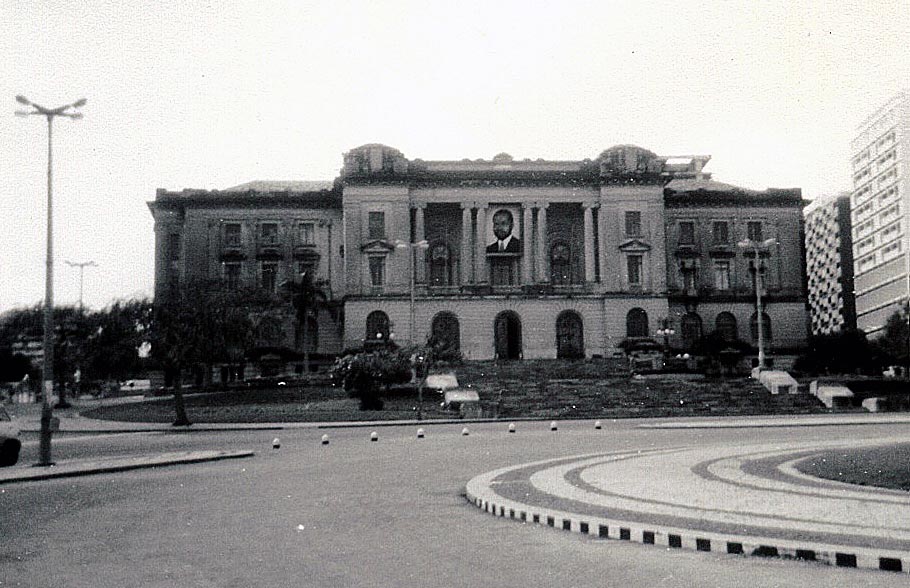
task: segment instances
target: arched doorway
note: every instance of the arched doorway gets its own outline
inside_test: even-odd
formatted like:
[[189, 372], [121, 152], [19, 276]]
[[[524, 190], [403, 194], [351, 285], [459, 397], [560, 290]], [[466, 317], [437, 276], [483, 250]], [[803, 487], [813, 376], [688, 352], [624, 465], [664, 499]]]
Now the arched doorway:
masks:
[[494, 324], [494, 337], [495, 355], [496, 359], [520, 359], [522, 355], [521, 321], [517, 314], [512, 311], [503, 311], [497, 315]]
[[366, 323], [366, 341], [371, 342], [387, 342], [389, 339], [389, 320], [388, 316], [385, 312], [377, 310], [372, 312], [367, 316]]
[[646, 311], [640, 308], [632, 308], [627, 314], [626, 322], [627, 324], [627, 337], [645, 337], [649, 336], [648, 317]]
[[435, 315], [432, 321], [431, 330], [433, 342], [438, 346], [440, 350], [455, 352], [460, 352], [460, 329], [459, 322], [455, 314], [445, 311]]
[[584, 349], [583, 326], [582, 320], [578, 313], [570, 310], [565, 310], [557, 317], [556, 324], [556, 336], [557, 358], [573, 359], [582, 358], [585, 356]]
[[715, 320], [715, 329], [721, 336], [724, 341], [731, 342], [738, 340], [738, 331], [736, 318], [732, 313], [725, 311], [718, 314]]

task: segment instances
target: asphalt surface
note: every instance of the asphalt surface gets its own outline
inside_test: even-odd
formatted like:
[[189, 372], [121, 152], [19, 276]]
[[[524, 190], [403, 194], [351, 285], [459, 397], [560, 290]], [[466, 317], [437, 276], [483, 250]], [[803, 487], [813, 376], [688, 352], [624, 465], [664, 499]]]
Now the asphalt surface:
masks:
[[[589, 453], [741, 445], [753, 442], [790, 444], [850, 436], [857, 439], [886, 437], [905, 432], [903, 425], [826, 426], [755, 429], [643, 429], [644, 421], [607, 421], [599, 432], [588, 422], [562, 423], [554, 433], [546, 423], [519, 423], [517, 433], [508, 434], [505, 423], [469, 425], [470, 435], [461, 435], [462, 425], [427, 426], [425, 439], [416, 439], [414, 426], [378, 428], [379, 441], [369, 441], [370, 428], [141, 434], [73, 437], [54, 448], [77, 459], [98, 449], [108, 455], [125, 455], [140, 447], [157, 452], [248, 449], [257, 453], [249, 458], [0, 486], [0, 583], [4, 586], [530, 586], [907, 586], [904, 574], [821, 566], [811, 563], [681, 550], [589, 537], [486, 515], [465, 499], [465, 483], [479, 474], [527, 462]], [[271, 449], [274, 437], [280, 437], [281, 449]], [[321, 445], [321, 434], [329, 434], [329, 445]]]

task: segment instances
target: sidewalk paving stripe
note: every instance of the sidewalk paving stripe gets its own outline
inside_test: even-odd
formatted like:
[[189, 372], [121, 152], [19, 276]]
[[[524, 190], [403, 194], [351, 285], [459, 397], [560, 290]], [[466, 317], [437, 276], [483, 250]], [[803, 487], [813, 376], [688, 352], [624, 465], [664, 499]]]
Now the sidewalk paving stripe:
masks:
[[256, 454], [251, 451], [198, 451], [176, 454], [159, 454], [155, 456], [111, 458], [107, 460], [72, 462], [63, 462], [45, 469], [28, 469], [24, 467], [0, 472], [0, 484], [36, 481], [110, 473], [149, 468], [250, 457]]
[[[534, 518], [546, 517], [548, 523], [557, 519], [570, 522], [566, 530], [582, 533], [581, 522], [596, 525], [601, 538], [616, 538], [609, 532], [614, 528], [619, 528], [619, 539], [644, 543], [651, 537], [648, 533], [653, 533], [654, 543], [664, 545], [658, 538], [666, 537], [668, 547], [710, 552], [712, 544], [725, 545], [727, 553], [804, 560], [828, 565], [905, 572], [910, 568], [907, 550], [896, 551], [885, 547], [862, 547], [844, 550], [847, 545], [839, 545], [797, 537], [767, 537], [760, 534], [738, 535], [716, 530], [705, 532], [663, 524], [656, 526], [644, 526], [635, 521], [612, 518], [617, 514], [630, 514], [601, 509], [600, 514], [590, 515], [560, 510], [568, 501], [555, 499], [551, 496], [544, 511]], [[528, 464], [501, 469], [478, 476], [468, 483], [466, 495], [470, 501], [479, 496], [495, 497], [510, 507], [528, 507], [527, 493], [522, 499], [503, 498], [498, 492], [516, 491], [515, 469], [533, 470]], [[538, 468], [558, 463], [566, 465], [572, 458], [558, 458], [535, 463]], [[514, 483], [494, 487], [493, 480], [507, 475]], [[574, 459], [591, 458], [589, 454]], [[749, 529], [739, 528], [749, 534]]]

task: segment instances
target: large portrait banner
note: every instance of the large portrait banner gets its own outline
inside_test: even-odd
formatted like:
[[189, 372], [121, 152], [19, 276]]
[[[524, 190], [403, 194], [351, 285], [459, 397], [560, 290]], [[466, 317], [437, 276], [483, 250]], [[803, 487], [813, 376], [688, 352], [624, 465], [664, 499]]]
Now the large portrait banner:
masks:
[[486, 239], [486, 254], [494, 256], [514, 256], [521, 255], [523, 250], [520, 220], [520, 207], [514, 206], [492, 205], [489, 210], [487, 218]]

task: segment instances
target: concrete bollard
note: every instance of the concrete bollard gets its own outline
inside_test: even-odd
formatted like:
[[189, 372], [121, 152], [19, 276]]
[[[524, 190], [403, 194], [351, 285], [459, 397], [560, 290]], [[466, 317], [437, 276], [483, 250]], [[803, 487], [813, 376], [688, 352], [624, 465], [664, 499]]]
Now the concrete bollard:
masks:
[[425, 432], [423, 428], [418, 428], [417, 433], [417, 438], [420, 439], [424, 438], [425, 436]]
[[280, 439], [276, 437], [276, 438], [273, 439], [272, 443], [273, 449], [279, 449], [281, 445]]
[[329, 443], [329, 437], [327, 434], [323, 434], [321, 438], [321, 444], [324, 445], [328, 445]]
[[375, 442], [378, 441], [379, 437], [377, 432], [375, 431], [373, 431], [370, 436], [370, 438], [371, 442]]
[[558, 427], [556, 421], [552, 421], [550, 425], [550, 430], [552, 431], [556, 431]]
[[510, 423], [508, 427], [509, 434], [510, 433], [514, 433], [516, 432], [516, 428], [514, 423]]
[[469, 434], [469, 429], [466, 427], [465, 426], [462, 430], [462, 435], [464, 436], [468, 436]]
[[594, 424], [594, 428], [597, 430], [598, 430], [602, 429], [602, 424], [600, 420], [596, 420]]

